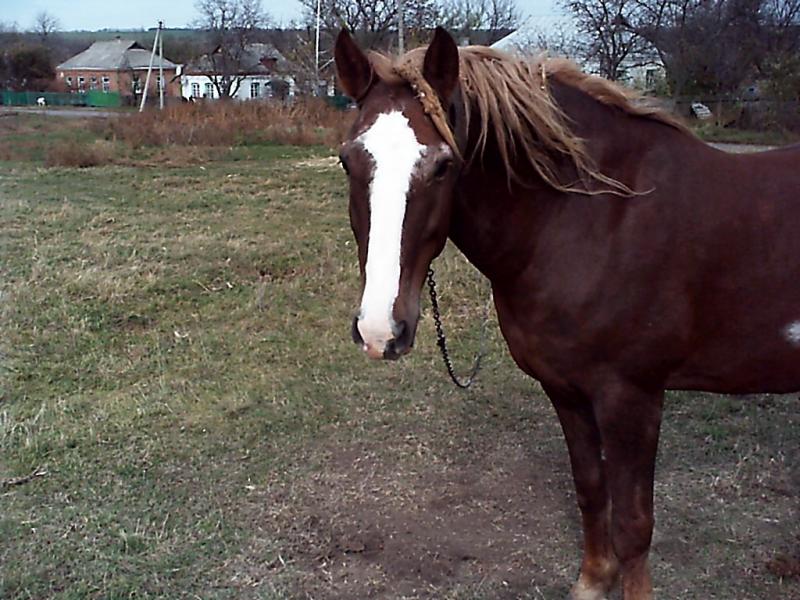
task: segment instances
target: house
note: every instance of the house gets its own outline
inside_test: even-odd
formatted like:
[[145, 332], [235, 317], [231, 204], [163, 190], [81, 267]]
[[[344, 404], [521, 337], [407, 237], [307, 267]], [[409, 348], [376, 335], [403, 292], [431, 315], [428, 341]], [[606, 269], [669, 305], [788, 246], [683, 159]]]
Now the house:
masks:
[[[276, 97], [281, 98], [294, 98], [296, 91], [296, 83], [294, 77], [289, 74], [289, 65], [287, 60], [273, 45], [265, 43], [253, 43], [246, 46], [230, 76], [234, 81], [230, 91], [230, 97], [239, 100], [250, 100]], [[181, 76], [181, 92], [183, 97], [193, 99], [219, 99], [220, 91], [215, 83], [222, 80], [223, 74], [218, 66], [223, 61], [219, 47], [211, 53], [203, 56], [189, 64], [183, 70]]]
[[[151, 57], [151, 51], [139, 45], [135, 40], [118, 39], [94, 42], [89, 48], [56, 66], [56, 77], [59, 86], [66, 92], [79, 93], [96, 90], [108, 93], [113, 92], [119, 93], [122, 97], [135, 99], [140, 96], [143, 90]], [[176, 77], [180, 74], [180, 66], [164, 58], [162, 65], [165, 83], [164, 91], [166, 96], [176, 97], [180, 95], [180, 84]], [[159, 58], [156, 54], [154, 58], [148, 95], [158, 96], [159, 77]]]

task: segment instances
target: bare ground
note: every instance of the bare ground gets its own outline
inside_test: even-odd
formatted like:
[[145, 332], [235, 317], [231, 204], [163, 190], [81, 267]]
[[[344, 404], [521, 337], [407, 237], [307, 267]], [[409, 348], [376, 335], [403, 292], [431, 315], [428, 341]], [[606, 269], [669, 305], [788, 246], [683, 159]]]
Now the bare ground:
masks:
[[[327, 441], [302, 460], [307, 465], [253, 493], [246, 509], [264, 539], [282, 539], [281, 550], [269, 553], [255, 535], [253, 545], [231, 565], [242, 586], [253, 589], [286, 576], [289, 597], [332, 599], [359, 598], [444, 598], [463, 599], [564, 598], [578, 570], [581, 534], [567, 457], [558, 426], [542, 398], [537, 398], [533, 409], [519, 401], [520, 420], [503, 434], [496, 422], [486, 431], [462, 424], [449, 441], [430, 423], [408, 430], [387, 427], [383, 443]], [[677, 413], [678, 426], [666, 425], [656, 489], [658, 522], [651, 558], [659, 598], [800, 598], [797, 561], [800, 556], [800, 528], [796, 519], [800, 484], [797, 448], [788, 456], [781, 447], [762, 447], [774, 432], [768, 428], [726, 457], [708, 440], [680, 440], [681, 412]], [[486, 404], [485, 414], [472, 416], [491, 421], [493, 409]]]

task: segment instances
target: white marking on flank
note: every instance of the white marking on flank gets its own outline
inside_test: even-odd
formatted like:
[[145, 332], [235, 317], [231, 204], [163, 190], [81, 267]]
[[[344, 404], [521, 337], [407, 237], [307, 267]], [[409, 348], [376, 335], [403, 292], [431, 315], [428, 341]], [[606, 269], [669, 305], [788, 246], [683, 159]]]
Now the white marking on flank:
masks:
[[791, 323], [785, 328], [784, 333], [786, 338], [791, 344], [795, 345], [800, 346], [800, 321], [796, 321]]
[[426, 147], [419, 143], [407, 118], [399, 110], [379, 115], [374, 123], [357, 139], [372, 157], [374, 165], [369, 194], [370, 210], [370, 224], [365, 271], [366, 281], [359, 314], [358, 329], [365, 342], [365, 349], [373, 353], [382, 352], [387, 342], [394, 337], [392, 311], [399, 289], [401, 245], [407, 195], [414, 170]]

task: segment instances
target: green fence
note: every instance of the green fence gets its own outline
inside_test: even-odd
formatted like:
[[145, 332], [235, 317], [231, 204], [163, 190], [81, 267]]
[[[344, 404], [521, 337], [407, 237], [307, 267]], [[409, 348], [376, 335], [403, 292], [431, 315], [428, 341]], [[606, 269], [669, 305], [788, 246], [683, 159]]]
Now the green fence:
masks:
[[5, 90], [0, 93], [0, 104], [12, 106], [34, 106], [38, 104], [38, 99], [43, 97], [47, 106], [80, 106], [103, 107], [118, 107], [122, 105], [122, 100], [120, 94], [115, 92], [106, 93], [101, 91], [94, 90], [83, 93], [68, 94], [70, 93], [38, 92], [24, 91], [20, 92]]
[[324, 96], [325, 102], [334, 108], [342, 110], [347, 109], [353, 102], [351, 98], [344, 95], [338, 94], [333, 96]]
[[95, 90], [93, 90], [86, 93], [86, 102], [88, 106], [97, 107], [119, 107], [122, 103], [120, 94], [115, 92], [106, 92]]

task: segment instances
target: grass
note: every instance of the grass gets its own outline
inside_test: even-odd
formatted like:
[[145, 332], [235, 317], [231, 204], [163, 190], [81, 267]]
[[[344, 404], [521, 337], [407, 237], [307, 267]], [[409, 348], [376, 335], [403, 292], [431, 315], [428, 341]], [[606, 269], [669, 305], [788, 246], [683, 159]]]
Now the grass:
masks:
[[[177, 152], [135, 147], [118, 163], [88, 168], [46, 166], [47, 146], [36, 146], [44, 130], [52, 138], [84, 135], [82, 128], [23, 119], [14, 135], [38, 150], [0, 163], [0, 481], [39, 475], [0, 490], [0, 598], [191, 598], [563, 598], [577, 568], [580, 532], [564, 446], [554, 414], [537, 385], [516, 370], [493, 323], [488, 355], [477, 389], [465, 394], [452, 388], [439, 361], [429, 309], [424, 310], [416, 351], [397, 364], [369, 363], [349, 341], [349, 320], [358, 298], [358, 274], [347, 216], [345, 181], [326, 147], [251, 145]], [[796, 553], [800, 419], [795, 398], [756, 396], [738, 399], [683, 393], [669, 396], [658, 474], [658, 528], [652, 562], [661, 598], [747, 598], [800, 597], [800, 580], [771, 573], [769, 561]], [[474, 349], [486, 286], [450, 247], [437, 263], [445, 324], [450, 329], [456, 365], [466, 365]]]
[[800, 142], [800, 135], [789, 131], [769, 130], [761, 130], [757, 131], [724, 127], [709, 123], [698, 122], [691, 128], [700, 138], [710, 142], [778, 146]]

